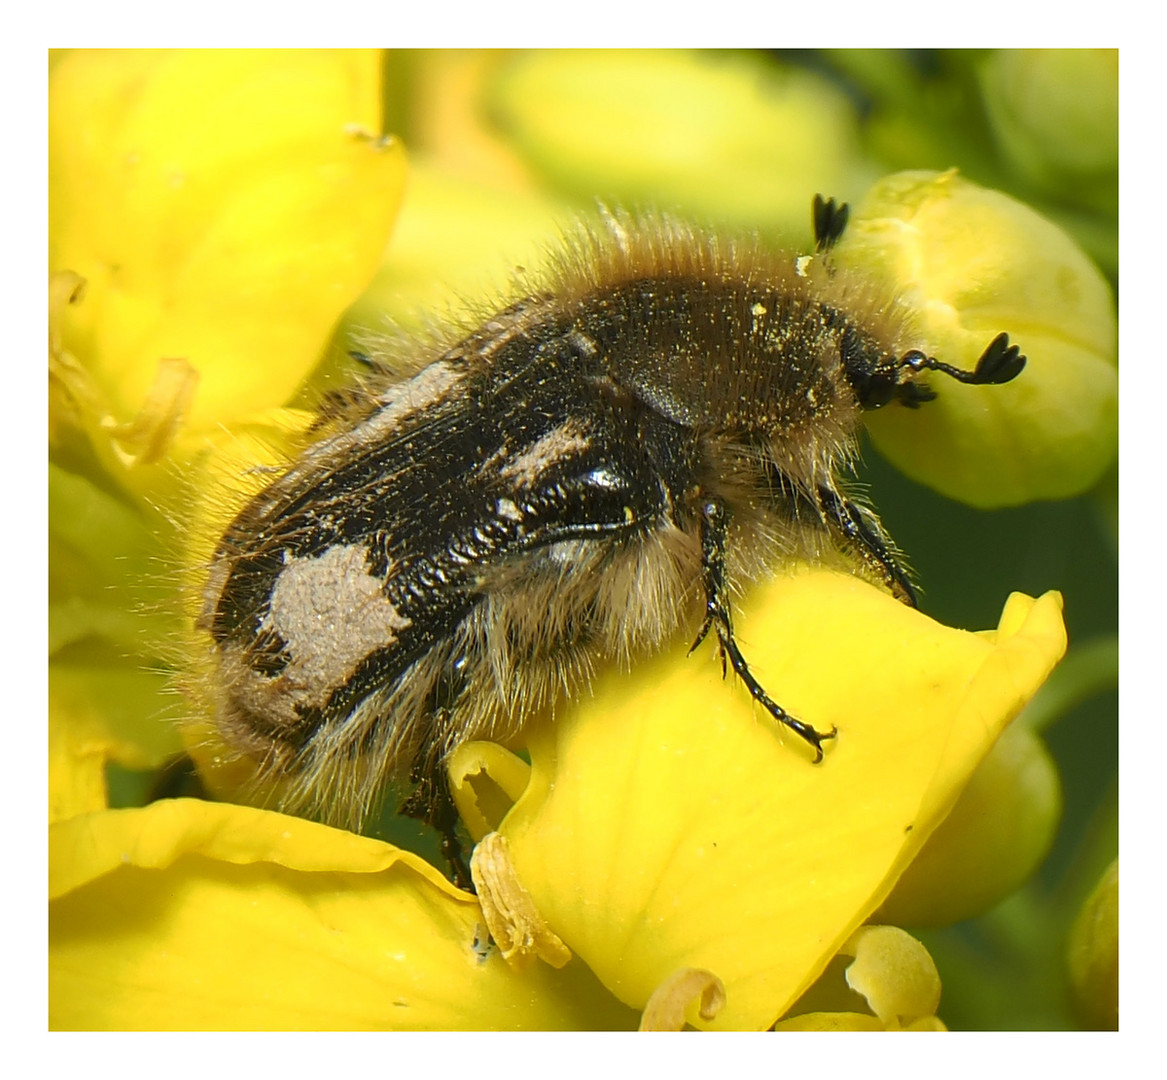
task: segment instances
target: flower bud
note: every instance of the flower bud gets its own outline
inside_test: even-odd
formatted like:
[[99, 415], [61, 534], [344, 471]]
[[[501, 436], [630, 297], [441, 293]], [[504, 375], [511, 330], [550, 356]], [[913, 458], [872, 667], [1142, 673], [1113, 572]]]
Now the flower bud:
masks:
[[1004, 156], [1023, 177], [1049, 191], [1112, 212], [1117, 212], [1117, 177], [1119, 154], [1118, 99], [1118, 49], [1027, 49], [995, 51], [985, 60], [981, 73], [984, 101], [992, 131]]
[[1068, 948], [1068, 959], [1071, 988], [1075, 1006], [1084, 1026], [1094, 1029], [1118, 1030], [1118, 936], [1119, 932], [1118, 863], [1117, 858], [1110, 866], [1084, 904], [1071, 931]]
[[965, 386], [935, 374], [928, 381], [939, 397], [921, 409], [889, 408], [868, 417], [867, 426], [875, 446], [905, 474], [948, 496], [978, 507], [991, 508], [1073, 496], [1092, 487], [1117, 454], [1117, 349], [1114, 299], [1102, 274], [1065, 232], [1010, 196], [974, 185], [953, 172], [905, 172], [885, 178], [863, 200], [835, 253], [839, 263], [874, 272], [911, 309], [922, 346], [942, 361], [971, 370], [994, 336], [1005, 331], [1029, 359], [1026, 368], [1007, 386]]
[[1009, 726], [974, 773], [955, 806], [909, 866], [875, 917], [877, 921], [912, 927], [942, 926], [980, 915], [1016, 889], [1035, 871], [1047, 854], [1061, 816], [1062, 802], [1058, 770], [1043, 741], [1024, 725]]

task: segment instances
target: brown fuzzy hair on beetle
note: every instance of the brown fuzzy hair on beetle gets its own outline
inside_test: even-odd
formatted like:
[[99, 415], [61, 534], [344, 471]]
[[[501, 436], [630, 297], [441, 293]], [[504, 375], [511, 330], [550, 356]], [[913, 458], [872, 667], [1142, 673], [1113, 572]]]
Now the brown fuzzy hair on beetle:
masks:
[[[820, 761], [832, 736], [786, 713], [755, 680], [733, 636], [730, 599], [735, 590], [791, 559], [841, 562], [914, 604], [911, 581], [874, 514], [849, 497], [841, 479], [853, 460], [863, 411], [894, 402], [913, 408], [935, 396], [916, 376], [933, 369], [965, 382], [1006, 382], [1020, 372], [1025, 358], [1000, 334], [971, 373], [945, 365], [922, 350], [895, 299], [821, 258], [800, 261], [660, 218], [613, 215], [568, 241], [536, 288], [440, 345], [400, 341], [364, 359], [369, 371], [350, 392], [329, 398], [313, 442], [244, 507], [222, 536], [205, 578], [198, 626], [213, 641], [209, 704], [218, 738], [252, 764], [259, 784], [278, 783], [280, 807], [357, 829], [388, 784], [408, 780], [417, 786], [403, 809], [438, 826], [457, 879], [466, 880], [443, 764], [454, 746], [470, 739], [513, 742], [531, 715], [581, 690], [602, 663], [632, 664], [681, 633], [716, 636], [720, 654], [774, 719], [798, 733]], [[823, 255], [845, 227], [846, 208], [815, 200], [816, 237]]]

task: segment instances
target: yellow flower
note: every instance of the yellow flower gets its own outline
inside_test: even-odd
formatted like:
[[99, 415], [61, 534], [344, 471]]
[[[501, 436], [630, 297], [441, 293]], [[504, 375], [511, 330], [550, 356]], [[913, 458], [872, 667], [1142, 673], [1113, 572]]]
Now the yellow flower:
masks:
[[401, 143], [380, 139], [379, 56], [375, 51], [78, 51], [55, 56], [50, 70], [50, 400], [55, 464], [50, 467], [50, 810], [54, 820], [104, 805], [104, 763], [111, 758], [133, 768], [153, 768], [180, 747], [175, 727], [160, 718], [166, 680], [158, 654], [177, 634], [179, 608], [164, 568], [174, 563], [173, 513], [191, 500], [176, 480], [173, 462], [196, 458], [229, 421], [237, 434], [244, 419], [285, 402], [325, 353], [333, 326], [376, 269], [400, 202], [405, 174]]
[[[718, 664], [677, 651], [639, 669], [634, 681], [616, 675], [596, 685], [594, 699], [541, 727], [530, 740], [531, 781], [496, 829], [507, 839], [516, 875], [550, 930], [625, 1004], [643, 1010], [658, 985], [683, 969], [710, 971], [724, 984], [727, 1002], [714, 1022], [689, 1015], [695, 1027], [762, 1028], [779, 1019], [892, 889], [898, 877], [953, 806], [969, 775], [1065, 650], [1058, 597], [1011, 598], [995, 635], [975, 635], [948, 630], [851, 577], [816, 571], [780, 579], [750, 595], [741, 612], [739, 635], [750, 647], [751, 665], [795, 713], [823, 731], [836, 724], [839, 738], [816, 769], [798, 747], [778, 735], [736, 683], [722, 681]], [[461, 779], [461, 802], [473, 801], [480, 781]]]
[[56, 1029], [392, 1029], [633, 1027], [637, 1018], [604, 993], [581, 965], [562, 973], [541, 966], [519, 979], [490, 945], [473, 897], [457, 891], [430, 865], [385, 843], [276, 814], [242, 807], [189, 800], [166, 800], [138, 810], [101, 811], [58, 824], [50, 831], [50, 1026]]
[[[741, 612], [740, 633], [758, 670], [810, 721], [840, 727], [838, 740], [819, 767], [779, 734], [710, 655], [675, 651], [630, 676], [613, 675], [599, 685], [595, 696], [534, 733], [528, 778], [521, 764], [456, 777], [481, 822], [508, 837], [514, 870], [537, 912], [573, 957], [560, 969], [539, 961], [510, 965], [486, 940], [486, 917], [433, 868], [380, 842], [265, 811], [181, 800], [125, 811], [100, 810], [61, 822], [51, 830], [51, 1023], [58, 1028], [272, 1027], [483, 1028], [635, 1026], [658, 987], [688, 969], [709, 971], [724, 987], [725, 1005], [713, 1018], [688, 1017], [699, 1028], [764, 1028], [785, 1014], [875, 908], [954, 802], [969, 773], [1060, 656], [1065, 643], [1057, 597], [1010, 599], [996, 633], [977, 635], [948, 630], [849, 577], [820, 572], [784, 578], [754, 596]], [[528, 783], [512, 808], [502, 793], [518, 775]], [[495, 760], [471, 747], [460, 761]], [[799, 648], [809, 634], [831, 648]]]
[[68, 391], [96, 413], [121, 462], [150, 462], [161, 457], [180, 422], [193, 432], [284, 404], [319, 360], [338, 315], [363, 290], [379, 261], [404, 188], [404, 155], [400, 142], [380, 139], [379, 63], [376, 51], [78, 51], [59, 58], [50, 79], [50, 270], [71, 275], [70, 303], [58, 304], [56, 372]]

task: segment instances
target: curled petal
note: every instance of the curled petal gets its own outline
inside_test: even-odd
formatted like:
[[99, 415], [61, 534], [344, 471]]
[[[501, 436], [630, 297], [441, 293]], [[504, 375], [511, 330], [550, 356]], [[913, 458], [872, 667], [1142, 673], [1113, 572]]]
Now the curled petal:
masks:
[[701, 1020], [713, 1020], [725, 1005], [726, 996], [724, 984], [713, 973], [696, 969], [683, 969], [668, 978], [654, 991], [645, 1008], [640, 1025], [640, 1031], [678, 1031], [684, 1029], [686, 1010], [695, 1005]]
[[452, 754], [447, 766], [451, 789], [460, 817], [473, 838], [478, 842], [495, 830], [525, 789], [530, 779], [530, 766], [519, 757], [497, 744], [480, 741], [474, 741], [459, 745]]

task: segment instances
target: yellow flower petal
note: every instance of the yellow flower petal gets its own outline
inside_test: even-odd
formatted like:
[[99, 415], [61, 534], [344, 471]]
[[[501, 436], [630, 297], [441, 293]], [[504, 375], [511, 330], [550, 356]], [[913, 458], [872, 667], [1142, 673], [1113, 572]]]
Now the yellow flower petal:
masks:
[[139, 650], [144, 637], [159, 639], [174, 631], [176, 623], [159, 602], [159, 561], [163, 548], [157, 534], [165, 528], [158, 514], [120, 500], [89, 479], [50, 463], [48, 476], [50, 573], [49, 588], [49, 655], [87, 638], [101, 638], [123, 652]]
[[50, 822], [106, 807], [105, 765], [112, 760], [136, 770], [157, 768], [182, 748], [178, 728], [164, 717], [167, 677], [155, 671], [145, 670], [138, 664], [103, 655], [92, 658], [88, 663], [54, 661], [49, 664], [49, 780]]
[[800, 742], [774, 726], [706, 652], [687, 658], [679, 650], [637, 670], [635, 679], [611, 677], [598, 683], [594, 699], [534, 733], [531, 785], [502, 825], [520, 879], [550, 926], [623, 1002], [642, 1009], [660, 982], [684, 967], [711, 971], [726, 985], [727, 1005], [709, 1028], [765, 1028], [781, 1016], [883, 898], [952, 805], [971, 771], [1060, 657], [1065, 641], [1058, 597], [1012, 598], [995, 636], [974, 635], [943, 628], [851, 576], [811, 571], [777, 580], [748, 599], [738, 619], [738, 636], [755, 672], [779, 702], [821, 730], [839, 729], [822, 766], [814, 767]]
[[107, 739], [87, 737], [63, 719], [53, 700], [52, 671], [50, 666], [50, 688], [48, 766], [49, 823], [106, 808], [107, 800], [105, 766], [113, 751]]
[[1021, 721], [1007, 729], [973, 774], [953, 809], [909, 867], [875, 917], [875, 921], [913, 927], [943, 926], [978, 916], [1018, 888], [1037, 869], [1049, 851], [1061, 817], [1062, 803], [1060, 781], [1055, 763], [1040, 737]]
[[877, 1017], [861, 1013], [842, 1013], [820, 1012], [803, 1014], [780, 1022], [774, 1026], [774, 1031], [884, 1031], [885, 1027]]
[[83, 50], [64, 56], [52, 70], [50, 90], [50, 267], [75, 272], [86, 281], [84, 298], [60, 312], [60, 347], [83, 364], [100, 390], [111, 424], [126, 424], [136, 416], [165, 360], [183, 359], [200, 375], [188, 422], [197, 429], [283, 403], [317, 362], [337, 317], [368, 281], [377, 264], [400, 200], [404, 174], [403, 148], [365, 135], [379, 131], [378, 56], [373, 52], [199, 50], [151, 53]]
[[452, 1029], [635, 1027], [638, 1016], [613, 1002], [578, 963], [559, 973], [541, 964], [519, 977], [488, 942], [478, 905], [418, 858], [376, 841], [274, 813], [192, 800], [158, 802], [142, 810], [106, 811], [72, 819], [50, 829], [50, 1025], [55, 1029]]
[[59, 898], [126, 865], [147, 869], [164, 869], [180, 857], [192, 854], [242, 865], [270, 860], [293, 870], [368, 873], [384, 870], [402, 859], [443, 892], [459, 900], [472, 900], [426, 862], [376, 840], [299, 819], [256, 809], [184, 799], [163, 800], [141, 809], [111, 811], [64, 823], [52, 829], [49, 869], [49, 898]]

